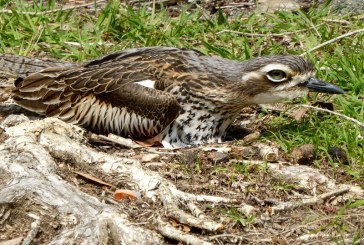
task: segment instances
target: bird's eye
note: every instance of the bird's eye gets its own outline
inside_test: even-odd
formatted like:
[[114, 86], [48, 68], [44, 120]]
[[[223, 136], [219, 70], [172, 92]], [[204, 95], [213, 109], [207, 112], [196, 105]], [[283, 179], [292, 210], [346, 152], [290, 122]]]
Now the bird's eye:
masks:
[[272, 70], [267, 73], [267, 75], [268, 79], [273, 82], [281, 82], [286, 80], [287, 78], [286, 73], [284, 71], [280, 70]]

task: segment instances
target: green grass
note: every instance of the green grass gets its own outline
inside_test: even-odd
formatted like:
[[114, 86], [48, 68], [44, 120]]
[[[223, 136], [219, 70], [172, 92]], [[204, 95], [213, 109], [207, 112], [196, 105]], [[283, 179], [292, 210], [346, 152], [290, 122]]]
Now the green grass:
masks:
[[[339, 16], [330, 13], [325, 6], [314, 9], [307, 13], [303, 12], [254, 13], [247, 17], [239, 16], [232, 19], [220, 12], [208, 19], [203, 18], [202, 12], [187, 5], [183, 7], [180, 15], [175, 18], [170, 17], [167, 9], [151, 12], [144, 8], [135, 11], [130, 7], [121, 6], [118, 1], [112, 1], [102, 10], [91, 12], [79, 9], [41, 13], [44, 11], [59, 8], [54, 1], [41, 2], [1, 1], [0, 3], [1, 8], [13, 10], [11, 14], [1, 13], [0, 18], [0, 52], [18, 54], [29, 56], [45, 56], [74, 61], [82, 61], [100, 56], [113, 51], [127, 48], [159, 45], [194, 48], [211, 55], [219, 55], [227, 58], [241, 60], [260, 55], [292, 53], [290, 54], [300, 54], [322, 43], [352, 30], [363, 28], [364, 22], [359, 19], [346, 17], [340, 20], [347, 22], [331, 21]], [[274, 119], [267, 123], [266, 130], [261, 139], [277, 141], [285, 152], [290, 153], [294, 147], [309, 143], [315, 144], [317, 151], [317, 165], [328, 158], [327, 149], [331, 146], [338, 146], [346, 149], [349, 159], [348, 174], [358, 178], [363, 177], [364, 153], [364, 132], [352, 123], [332, 115], [311, 111], [306, 119], [299, 123], [283, 116]], [[332, 81], [345, 89], [347, 93], [342, 95], [302, 98], [302, 103], [313, 103], [318, 100], [333, 102], [336, 111], [363, 122], [364, 108], [364, 40], [364, 34], [360, 33], [328, 45], [308, 55], [313, 60], [318, 72], [318, 77], [323, 80]], [[243, 35], [224, 31], [226, 30], [248, 33]], [[282, 36], [271, 34], [288, 33]]]
[[253, 224], [255, 217], [254, 215], [250, 215], [246, 214], [243, 212], [239, 211], [235, 208], [230, 208], [232, 209], [224, 209], [220, 210], [220, 213], [228, 217], [243, 227], [250, 226]]

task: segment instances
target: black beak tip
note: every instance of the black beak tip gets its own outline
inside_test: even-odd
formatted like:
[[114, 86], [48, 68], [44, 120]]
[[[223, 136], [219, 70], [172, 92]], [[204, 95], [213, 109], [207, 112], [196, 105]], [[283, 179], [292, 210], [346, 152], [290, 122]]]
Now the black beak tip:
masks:
[[337, 87], [337, 91], [336, 94], [345, 94], [345, 91], [339, 87]]
[[321, 81], [315, 78], [310, 78], [310, 79], [307, 83], [307, 87], [309, 90], [309, 91], [325, 93], [334, 94], [344, 94], [345, 92], [343, 89], [333, 84], [327, 82]]

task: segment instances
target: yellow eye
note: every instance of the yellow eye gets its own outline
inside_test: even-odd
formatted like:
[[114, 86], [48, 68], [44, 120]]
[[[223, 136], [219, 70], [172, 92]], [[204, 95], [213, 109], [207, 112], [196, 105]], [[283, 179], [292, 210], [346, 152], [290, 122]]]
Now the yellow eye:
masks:
[[285, 72], [281, 70], [272, 70], [267, 73], [267, 75], [268, 79], [273, 82], [281, 82], [285, 80], [286, 80], [287, 77]]

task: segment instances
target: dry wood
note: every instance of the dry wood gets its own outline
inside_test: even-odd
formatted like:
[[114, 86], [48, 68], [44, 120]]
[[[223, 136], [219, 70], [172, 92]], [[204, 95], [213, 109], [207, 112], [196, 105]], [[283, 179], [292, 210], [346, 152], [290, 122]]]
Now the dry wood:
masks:
[[320, 195], [305, 199], [295, 202], [284, 202], [272, 207], [273, 214], [276, 211], [285, 211], [290, 210], [309, 205], [318, 204], [316, 203], [321, 203], [329, 198], [344, 194], [350, 191], [350, 188], [346, 187], [341, 189], [332, 191], [327, 193], [324, 193]]
[[364, 28], [362, 29], [360, 29], [348, 32], [349, 33], [344, 34], [332, 39], [321, 44], [301, 54], [301, 56], [303, 56], [307, 54], [323, 47], [330, 44], [338, 41], [344, 38], [354, 35], [358, 33], [364, 32]]
[[[81, 192], [78, 188], [71, 185], [57, 175], [57, 159], [70, 162], [75, 166], [91, 168], [106, 175], [113, 176], [121, 180], [132, 189], [143, 193], [143, 197], [154, 201], [161, 200], [165, 210], [166, 218], [171, 217], [184, 224], [210, 231], [218, 231], [224, 228], [222, 224], [209, 220], [203, 215], [198, 218], [181, 210], [179, 206], [180, 201], [189, 202], [207, 201], [218, 202], [230, 202], [234, 200], [212, 196], [198, 196], [180, 191], [171, 183], [161, 177], [156, 173], [143, 169], [138, 161], [96, 151], [86, 146], [87, 142], [85, 131], [76, 126], [70, 125], [53, 118], [47, 118], [43, 120], [23, 122], [16, 126], [5, 128], [9, 138], [0, 147], [0, 173], [4, 173], [2, 179], [11, 178], [0, 190], [0, 205], [6, 203], [12, 203], [14, 207], [26, 197], [30, 197], [34, 205], [40, 205], [56, 213], [52, 215], [58, 218], [62, 225], [60, 231], [49, 243], [54, 244], [72, 243], [75, 239], [82, 240], [87, 244], [104, 243], [108, 241], [130, 244], [162, 244], [162, 238], [158, 232], [134, 224], [130, 221], [128, 216], [115, 207], [115, 203], [106, 204], [93, 197]], [[180, 235], [173, 237], [191, 244], [210, 244], [191, 235], [185, 236]], [[177, 229], [170, 227], [170, 229], [161, 228], [158, 230], [164, 234], [179, 234]], [[30, 241], [40, 225], [34, 225], [33, 231], [28, 235]], [[35, 214], [42, 219], [42, 213]]]
[[27, 235], [22, 242], [22, 245], [27, 245], [32, 244], [32, 242], [35, 237], [38, 233], [41, 222], [41, 220], [40, 219], [36, 219], [31, 225], [31, 228]]
[[184, 242], [185, 244], [204, 245], [212, 245], [212, 243], [204, 241], [190, 234], [185, 233], [179, 230], [176, 230], [173, 226], [168, 223], [163, 221], [159, 218], [158, 218], [156, 224], [157, 222], [157, 229], [160, 233], [169, 238], [174, 240], [178, 240]]
[[286, 36], [299, 33], [305, 32], [311, 30], [309, 29], [314, 29], [320, 26], [325, 24], [326, 23], [322, 23], [308, 28], [294, 31], [289, 32], [277, 33], [252, 33], [236, 31], [225, 29], [216, 33], [217, 34], [229, 33], [241, 35], [251, 37], [279, 37]]
[[126, 148], [133, 149], [137, 148], [141, 148], [142, 146], [139, 145], [132, 140], [127, 138], [125, 138], [112, 134], [108, 134], [108, 136], [100, 135], [95, 135], [91, 136], [93, 137], [97, 140], [101, 140], [107, 142], [111, 142]]
[[293, 110], [297, 108], [298, 107], [302, 107], [309, 108], [315, 110], [324, 112], [336, 115], [354, 123], [359, 126], [363, 131], [364, 129], [364, 123], [359, 121], [355, 119], [339, 113], [337, 112], [332, 111], [327, 109], [318, 107], [307, 105], [300, 105], [296, 106], [289, 110]]
[[193, 215], [196, 217], [205, 219], [206, 217], [203, 212], [203, 211], [198, 208], [194, 203], [190, 202], [188, 202], [186, 206], [187, 206], [187, 207], [190, 211], [192, 214]]
[[278, 148], [273, 146], [268, 145], [259, 143], [260, 144], [257, 144], [253, 145], [259, 149], [259, 154], [262, 158], [263, 161], [274, 162], [276, 162], [278, 159]]

